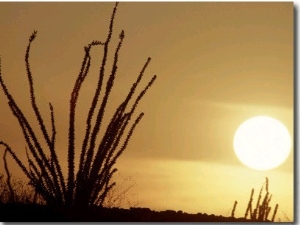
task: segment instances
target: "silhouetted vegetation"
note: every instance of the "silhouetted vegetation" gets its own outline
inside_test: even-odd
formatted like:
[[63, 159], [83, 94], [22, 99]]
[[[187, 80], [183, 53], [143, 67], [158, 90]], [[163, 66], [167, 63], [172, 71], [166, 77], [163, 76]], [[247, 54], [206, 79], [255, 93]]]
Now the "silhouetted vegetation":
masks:
[[[278, 204], [275, 206], [271, 220], [268, 219], [268, 217], [271, 213], [271, 209], [270, 202], [272, 198], [272, 196], [269, 192], [269, 182], [267, 176], [265, 182], [262, 186], [259, 193], [256, 204], [253, 209], [253, 205], [254, 187], [251, 191], [250, 197], [245, 214], [244, 218], [250, 220], [254, 222], [270, 222], [270, 221], [274, 222], [275, 217], [278, 209]], [[236, 210], [237, 201], [235, 201], [234, 206], [232, 212], [232, 216], [234, 216], [235, 208]], [[264, 188], [265, 185], [265, 190], [266, 192], [263, 198], [262, 193], [262, 192]]]
[[[17, 222], [22, 221], [74, 221], [149, 222], [261, 222], [274, 221], [278, 208], [277, 203], [270, 220], [271, 210], [270, 202], [272, 197], [268, 188], [268, 177], [261, 188], [255, 206], [253, 202], [254, 190], [252, 188], [245, 216], [241, 218], [235, 218], [235, 211], [239, 202], [235, 201], [231, 213], [231, 217], [208, 215], [204, 213], [190, 214], [180, 211], [168, 210], [159, 212], [144, 208], [135, 208], [125, 209], [113, 207], [121, 203], [131, 186], [116, 189], [113, 177], [117, 170], [115, 164], [124, 151], [144, 113], [134, 116], [139, 103], [156, 79], [155, 74], [139, 92], [136, 91], [142, 79], [151, 59], [147, 59], [135, 81], [111, 116], [104, 117], [110, 99], [118, 69], [119, 53], [121, 49], [125, 35], [123, 29], [119, 34], [119, 39], [113, 55], [111, 68], [108, 68], [109, 57], [108, 53], [111, 47], [111, 42], [118, 3], [116, 3], [111, 16], [106, 40], [102, 41], [94, 40], [84, 48], [84, 54], [77, 78], [70, 96], [67, 127], [68, 127], [68, 148], [67, 161], [68, 167], [66, 175], [62, 170], [62, 161], [58, 157], [56, 145], [56, 119], [53, 105], [49, 102], [50, 127], [46, 126], [45, 118], [41, 114], [36, 101], [36, 94], [30, 64], [31, 47], [37, 35], [35, 30], [30, 37], [25, 56], [25, 64], [30, 94], [31, 108], [39, 125], [35, 127], [28, 119], [5, 84], [1, 71], [1, 57], [0, 61], [0, 84], [11, 112], [17, 120], [26, 143], [25, 153], [28, 161], [22, 161], [19, 156], [6, 142], [0, 140], [0, 145], [4, 146], [3, 160], [6, 177], [0, 173], [0, 218], [5, 221]], [[102, 61], [99, 70], [98, 81], [85, 122], [85, 131], [81, 146], [74, 146], [77, 133], [75, 126], [78, 99], [84, 82], [89, 74], [91, 63], [91, 49], [97, 46], [103, 47]], [[19, 180], [12, 178], [7, 161], [7, 153], [11, 156], [29, 180], [28, 185]], [[75, 171], [75, 154], [79, 154], [78, 169]], [[109, 122], [105, 128], [103, 122], [106, 118]], [[263, 197], [262, 193], [264, 187], [266, 192]]]
[[[32, 204], [45, 205], [45, 202], [41, 196], [36, 192], [32, 186], [25, 183], [23, 179], [18, 178], [11, 178], [10, 184], [12, 191], [9, 187], [4, 175], [0, 173], [0, 204], [22, 204], [20, 205], [28, 204]], [[133, 196], [128, 192], [134, 187], [134, 183], [131, 179], [127, 178], [119, 182], [118, 185], [113, 187], [106, 197], [105, 202], [104, 200], [103, 206], [107, 208], [119, 207], [123, 207], [125, 206], [130, 207], [134, 207], [138, 204], [136, 200], [130, 198]], [[11, 192], [15, 193], [14, 194], [14, 200], [11, 199]]]
[[[136, 90], [142, 79], [151, 59], [148, 58], [136, 80], [131, 87], [124, 99], [115, 110], [114, 114], [110, 116], [108, 126], [104, 127], [103, 122], [105, 111], [110, 100], [110, 94], [112, 90], [118, 67], [119, 53], [125, 36], [123, 29], [119, 35], [119, 41], [112, 60], [112, 68], [108, 68], [108, 53], [113, 32], [113, 27], [118, 3], [116, 3], [110, 20], [108, 33], [105, 41], [93, 41], [84, 48], [84, 56], [79, 73], [70, 97], [69, 108], [68, 135], [68, 168], [67, 175], [64, 175], [57, 155], [56, 142], [56, 128], [54, 108], [49, 102], [51, 125], [48, 129], [36, 101], [36, 96], [30, 64], [30, 49], [37, 35], [35, 30], [30, 37], [25, 56], [26, 71], [30, 90], [31, 106], [39, 125], [38, 130], [28, 119], [11, 94], [3, 79], [1, 72], [1, 60], [0, 64], [0, 85], [7, 99], [11, 111], [17, 120], [22, 131], [26, 144], [27, 166], [7, 143], [0, 141], [0, 145], [5, 146], [4, 161], [7, 178], [7, 183], [10, 194], [10, 202], [14, 202], [16, 197], [12, 188], [10, 175], [5, 154], [9, 153], [28, 179], [35, 192], [41, 196], [48, 206], [63, 206], [84, 208], [92, 205], [103, 206], [107, 196], [116, 183], [112, 181], [113, 174], [118, 170], [114, 167], [117, 160], [123, 153], [137, 125], [145, 114], [141, 113], [133, 119], [134, 114], [138, 104], [157, 77], [153, 76], [146, 86], [136, 95]], [[104, 51], [101, 65], [99, 69], [98, 83], [87, 115], [85, 133], [80, 149], [75, 145], [76, 131], [75, 126], [77, 101], [83, 84], [88, 75], [91, 64], [91, 48], [100, 45]], [[78, 163], [79, 167], [76, 172], [74, 167], [75, 153], [79, 151], [80, 155]], [[109, 71], [109, 75], [106, 84], [104, 84], [104, 77]], [[99, 138], [102, 129], [106, 129], [103, 135]], [[101, 139], [100, 144], [96, 142]]]
[[[0, 204], [14, 203], [29, 204], [29, 203], [34, 204], [44, 204], [43, 199], [41, 199], [33, 189], [32, 186], [25, 184], [23, 180], [19, 179], [11, 178], [11, 179], [10, 183], [11, 187], [9, 187], [6, 180], [5, 179], [3, 174], [0, 174]], [[14, 199], [11, 198], [11, 193], [13, 192], [14, 194]]]
[[205, 213], [190, 214], [185, 212], [171, 210], [159, 211], [155, 211], [148, 208], [132, 208], [128, 209], [116, 208], [103, 208], [96, 206], [90, 206], [74, 213], [74, 211], [70, 212], [64, 209], [54, 208], [42, 205], [34, 205], [30, 204], [25, 205], [8, 204], [6, 205], [0, 206], [0, 218], [5, 221], [16, 222], [26, 221], [35, 222], [77, 222], [95, 222], [99, 221], [104, 222], [252, 222], [244, 218], [225, 217], [213, 214], [209, 215]]
[[105, 207], [95, 207], [90, 206], [83, 208], [78, 211], [74, 210], [70, 211], [65, 208], [49, 206], [44, 204], [43, 199], [37, 197], [33, 189], [21, 180], [12, 178], [11, 184], [15, 194], [15, 202], [10, 202], [10, 192], [7, 183], [4, 178], [4, 175], [0, 175], [0, 217], [2, 221], [17, 222], [31, 221], [42, 222], [65, 222], [70, 221], [77, 222], [81, 221], [86, 222], [86, 221], [127, 222], [179, 222], [177, 221], [186, 222], [227, 222], [231, 221], [242, 222], [249, 220], [242, 218], [227, 217], [214, 215], [209, 215], [205, 213], [190, 214], [180, 211], [169, 210], [161, 211], [155, 211], [148, 208], [132, 207], [129, 209], [115, 207], [120, 202], [127, 198], [126, 193], [132, 186], [121, 186], [114, 187], [107, 197], [104, 204]]

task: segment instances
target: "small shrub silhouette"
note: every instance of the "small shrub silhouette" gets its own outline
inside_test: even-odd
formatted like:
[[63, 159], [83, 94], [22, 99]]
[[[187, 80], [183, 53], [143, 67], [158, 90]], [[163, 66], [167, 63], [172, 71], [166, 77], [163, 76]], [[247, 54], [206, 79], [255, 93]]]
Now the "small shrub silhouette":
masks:
[[[42, 200], [33, 189], [31, 186], [26, 185], [22, 179], [17, 179], [15, 178], [11, 179], [10, 184], [11, 186], [12, 190], [10, 190], [7, 183], [4, 178], [4, 175], [0, 173], [0, 204], [13, 203], [32, 204], [30, 203], [37, 204], [43, 204], [43, 198]], [[14, 196], [13, 201], [12, 203], [11, 193], [13, 189]]]
[[[25, 56], [26, 71], [29, 84], [32, 109], [39, 124], [39, 130], [30, 123], [5, 84], [1, 72], [1, 60], [0, 64], [0, 85], [8, 101], [8, 105], [18, 122], [27, 145], [26, 151], [28, 166], [22, 161], [6, 142], [0, 140], [0, 145], [5, 146], [4, 161], [6, 170], [8, 187], [11, 187], [9, 173], [6, 160], [6, 155], [8, 152], [27, 177], [35, 190], [44, 200], [49, 205], [86, 207], [90, 205], [102, 206], [106, 197], [115, 184], [112, 180], [112, 176], [118, 170], [113, 166], [124, 151], [137, 125], [145, 114], [141, 112], [132, 123], [133, 116], [140, 101], [156, 79], [155, 74], [141, 92], [135, 94], [137, 88], [151, 59], [148, 58], [136, 80], [125, 97], [112, 116], [99, 144], [96, 144], [96, 140], [100, 135], [100, 130], [104, 129], [102, 122], [107, 104], [110, 100], [109, 96], [112, 90], [117, 71], [117, 65], [120, 51], [124, 37], [123, 29], [119, 35], [119, 41], [114, 53], [112, 67], [105, 86], [104, 81], [105, 74], [107, 70], [108, 53], [113, 32], [113, 27], [118, 3], [116, 3], [111, 16], [107, 37], [105, 41], [93, 41], [84, 48], [85, 52], [80, 70], [71, 94], [69, 105], [68, 138], [68, 175], [63, 174], [55, 145], [56, 137], [56, 128], [54, 110], [53, 105], [49, 103], [51, 119], [51, 125], [50, 129], [46, 127], [44, 119], [36, 102], [36, 97], [29, 59], [31, 46], [37, 35], [35, 30], [30, 37]], [[76, 131], [75, 127], [76, 113], [76, 106], [82, 85], [88, 75], [91, 64], [91, 57], [90, 52], [93, 47], [98, 45], [102, 46], [104, 51], [99, 73], [98, 82], [86, 120], [86, 130], [80, 151], [79, 166], [77, 173], [74, 168]], [[38, 138], [37, 132], [42, 132], [42, 139]], [[14, 197], [13, 190], [10, 190], [12, 201]], [[41, 146], [45, 141], [46, 147]], [[101, 100], [99, 94], [103, 95]]]

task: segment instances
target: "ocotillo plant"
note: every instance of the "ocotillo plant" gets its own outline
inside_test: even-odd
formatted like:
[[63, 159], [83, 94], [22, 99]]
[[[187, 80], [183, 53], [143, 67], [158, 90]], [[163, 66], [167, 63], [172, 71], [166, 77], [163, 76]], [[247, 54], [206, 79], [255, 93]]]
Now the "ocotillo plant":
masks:
[[[38, 194], [42, 196], [47, 204], [52, 205], [72, 206], [85, 207], [91, 205], [102, 205], [108, 193], [116, 183], [111, 181], [113, 174], [118, 170], [114, 167], [117, 160], [124, 151], [137, 125], [145, 113], [141, 113], [131, 122], [138, 104], [155, 80], [155, 74], [142, 91], [136, 94], [136, 89], [140, 83], [147, 67], [150, 62], [150, 58], [148, 58], [136, 80], [132, 85], [128, 93], [110, 118], [107, 127], [103, 127], [104, 113], [110, 100], [110, 94], [112, 90], [118, 67], [119, 54], [124, 38], [124, 31], [120, 31], [118, 44], [115, 51], [106, 85], [104, 81], [105, 75], [109, 70], [108, 65], [108, 53], [113, 32], [114, 21], [118, 4], [116, 3], [110, 19], [108, 35], [105, 41], [93, 41], [84, 48], [84, 55], [81, 67], [70, 98], [68, 129], [68, 174], [64, 175], [57, 155], [56, 142], [56, 129], [54, 109], [50, 102], [51, 127], [47, 128], [36, 101], [36, 97], [29, 59], [31, 46], [37, 35], [35, 30], [30, 37], [25, 56], [26, 71], [29, 84], [32, 109], [39, 124], [39, 129], [33, 126], [15, 100], [10, 91], [4, 82], [1, 72], [1, 60], [0, 64], [0, 85], [8, 101], [8, 105], [18, 122], [27, 145], [26, 153], [29, 167], [25, 164], [6, 142], [0, 141], [0, 145], [5, 146], [5, 154], [9, 153], [30, 181]], [[98, 83], [87, 115], [85, 134], [80, 148], [79, 167], [76, 172], [74, 167], [75, 153], [78, 148], [75, 144], [76, 132], [75, 126], [77, 101], [83, 84], [88, 75], [91, 64], [91, 57], [90, 52], [93, 47], [98, 45], [104, 48], [102, 62], [99, 70]], [[99, 144], [95, 141], [99, 138], [101, 129], [106, 129]], [[42, 139], [38, 138], [37, 132], [42, 132]], [[46, 147], [41, 146], [45, 141]], [[128, 104], [132, 99], [132, 105]], [[7, 158], [4, 156], [5, 164]]]
[[[249, 213], [251, 221], [268, 221], [268, 217], [271, 211], [270, 203], [272, 196], [273, 195], [270, 195], [268, 187], [269, 182], [267, 177], [266, 176], [265, 189], [266, 193], [264, 197], [262, 203], [261, 201], [262, 197], [262, 193], [264, 185], [261, 187], [259, 195], [257, 201], [256, 206], [253, 211], [252, 209], [252, 205], [254, 192], [254, 189], [252, 189], [250, 197], [248, 204], [248, 206], [245, 213], [245, 218], [247, 218], [248, 214]], [[278, 204], [276, 204], [271, 221], [273, 222], [275, 218], [276, 212], [277, 214]]]
[[231, 217], [234, 217], [235, 212], [236, 208], [238, 202], [236, 201], [235, 200], [234, 205], [231, 213]]

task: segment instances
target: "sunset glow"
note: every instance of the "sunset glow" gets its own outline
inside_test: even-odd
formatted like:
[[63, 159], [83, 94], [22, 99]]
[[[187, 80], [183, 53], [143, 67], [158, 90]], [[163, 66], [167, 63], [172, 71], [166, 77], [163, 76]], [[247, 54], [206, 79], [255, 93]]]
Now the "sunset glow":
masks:
[[[105, 181], [116, 182], [115, 192], [127, 190], [127, 195], [115, 206], [121, 208], [142, 207], [157, 211], [169, 210], [220, 215], [228, 217], [244, 218], [252, 190], [254, 188], [253, 208], [261, 188], [266, 191], [266, 178], [269, 191], [272, 195], [270, 219], [277, 203], [279, 207], [274, 221], [294, 222], [294, 171], [295, 165], [294, 126], [294, 77], [295, 69], [294, 36], [295, 10], [293, 2], [121, 2], [116, 9], [114, 23], [109, 27], [115, 2], [0, 2], [0, 38], [1, 80], [6, 86], [0, 85], [0, 142], [7, 143], [28, 169], [39, 179], [54, 190], [62, 190], [57, 196], [72, 201], [72, 197], [98, 196], [98, 189], [84, 186], [94, 184], [105, 175]], [[3, 143], [0, 147], [0, 178], [6, 183], [5, 164], [3, 158], [5, 152], [9, 170], [13, 178], [21, 178], [27, 186], [29, 180], [8, 152]], [[43, 127], [32, 106], [32, 96], [25, 55], [31, 34], [37, 35], [31, 45], [29, 59], [36, 104], [44, 121]], [[126, 141], [126, 147], [115, 161], [102, 161], [116, 145], [120, 150]], [[41, 169], [35, 169], [29, 162], [34, 159], [34, 154], [28, 155], [29, 149], [35, 149], [38, 157], [45, 158], [48, 163], [37, 162]], [[53, 166], [55, 149], [61, 170], [61, 177], [50, 175], [43, 180], [41, 174], [51, 170], [58, 174], [60, 169]], [[7, 88], [19, 108], [13, 105], [6, 92]], [[113, 162], [112, 175], [103, 168]], [[99, 168], [90, 166], [98, 155]], [[69, 148], [73, 150], [74, 164], [69, 158]], [[87, 173], [75, 174], [79, 167]], [[126, 139], [133, 129], [135, 129], [127, 144]], [[83, 185], [76, 185], [72, 181], [81, 180]], [[232, 212], [235, 201], [237, 203], [234, 217]], [[41, 140], [39, 149], [34, 138]], [[32, 140], [24, 138], [24, 134], [31, 135]], [[81, 190], [76, 196], [72, 188]], [[44, 149], [48, 150], [46, 156], [40, 153]], [[89, 155], [81, 158], [82, 151]], [[47, 163], [49, 169], [42, 170]], [[138, 80], [142, 70], [143, 78]], [[97, 90], [100, 81], [103, 86]], [[32, 135], [31, 127], [37, 137]], [[105, 69], [101, 68], [105, 60]], [[57, 178], [57, 182], [48, 181]], [[140, 102], [139, 95], [144, 95]]]

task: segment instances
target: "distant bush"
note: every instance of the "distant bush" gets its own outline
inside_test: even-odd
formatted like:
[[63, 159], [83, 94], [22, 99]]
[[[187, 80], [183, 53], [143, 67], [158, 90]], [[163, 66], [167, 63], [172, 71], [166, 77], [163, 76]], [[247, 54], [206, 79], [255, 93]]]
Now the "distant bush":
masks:
[[40, 204], [44, 204], [44, 202], [42, 198], [35, 192], [33, 188], [25, 183], [20, 179], [15, 179], [14, 177], [11, 181], [11, 183], [13, 190], [14, 194], [14, 198], [13, 202], [12, 202], [11, 195], [11, 191], [10, 191], [4, 176], [3, 174], [0, 174], [0, 203], [18, 203], [26, 204], [31, 203]]

